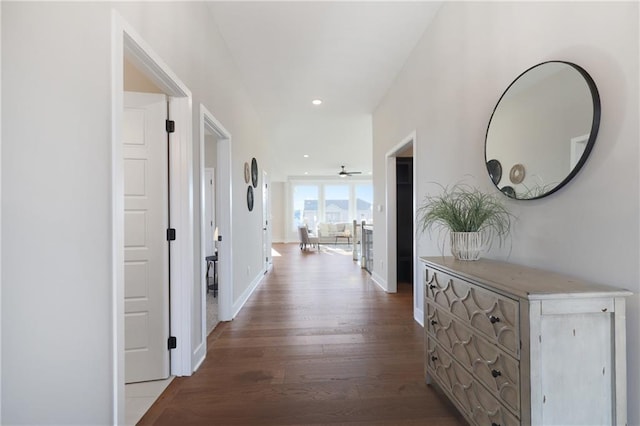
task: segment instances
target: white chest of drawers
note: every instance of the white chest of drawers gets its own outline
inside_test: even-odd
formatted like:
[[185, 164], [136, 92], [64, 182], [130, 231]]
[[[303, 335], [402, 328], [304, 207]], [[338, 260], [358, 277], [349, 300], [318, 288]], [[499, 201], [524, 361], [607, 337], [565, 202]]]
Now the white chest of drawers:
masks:
[[626, 405], [625, 299], [631, 292], [589, 283], [559, 274], [491, 260], [461, 261], [446, 257], [419, 258], [424, 267], [425, 319], [425, 371], [427, 383], [435, 382], [457, 407], [470, 423], [484, 426], [539, 425], [626, 425]]

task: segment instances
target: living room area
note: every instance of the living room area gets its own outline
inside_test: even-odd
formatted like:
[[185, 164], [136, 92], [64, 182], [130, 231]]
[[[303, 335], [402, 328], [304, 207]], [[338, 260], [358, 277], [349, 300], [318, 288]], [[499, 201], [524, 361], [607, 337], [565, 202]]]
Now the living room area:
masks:
[[[362, 178], [353, 176], [346, 180], [325, 178], [318, 180], [291, 179], [286, 182], [273, 182], [271, 187], [272, 203], [272, 218], [273, 242], [300, 243], [302, 249], [323, 247], [337, 249], [344, 251], [356, 251], [360, 253], [362, 226], [373, 226], [373, 187], [370, 177]], [[305, 228], [309, 241], [302, 241], [299, 228]], [[354, 260], [360, 260], [358, 255]]]

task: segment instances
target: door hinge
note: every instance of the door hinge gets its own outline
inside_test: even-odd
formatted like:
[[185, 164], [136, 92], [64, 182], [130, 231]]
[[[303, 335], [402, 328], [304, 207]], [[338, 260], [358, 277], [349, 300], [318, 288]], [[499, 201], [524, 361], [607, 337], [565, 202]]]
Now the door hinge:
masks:
[[175, 349], [177, 346], [177, 338], [174, 336], [170, 336], [168, 339], [168, 349]]
[[166, 132], [169, 133], [174, 133], [175, 131], [175, 121], [171, 120], [166, 120]]
[[170, 228], [168, 229], [167, 230], [167, 241], [174, 241], [176, 238], [176, 231], [174, 228]]

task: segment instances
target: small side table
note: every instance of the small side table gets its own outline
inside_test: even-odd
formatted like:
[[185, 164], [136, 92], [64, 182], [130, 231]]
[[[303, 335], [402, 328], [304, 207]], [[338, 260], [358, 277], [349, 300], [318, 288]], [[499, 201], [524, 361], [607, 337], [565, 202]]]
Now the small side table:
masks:
[[[211, 256], [206, 256], [205, 259], [207, 263], [207, 269], [206, 273], [205, 278], [207, 282], [207, 291], [213, 290], [214, 294], [214, 298], [217, 297], [218, 289], [217, 263], [218, 259], [218, 255], [217, 253]], [[209, 284], [209, 272], [212, 265], [213, 265], [213, 284]]]

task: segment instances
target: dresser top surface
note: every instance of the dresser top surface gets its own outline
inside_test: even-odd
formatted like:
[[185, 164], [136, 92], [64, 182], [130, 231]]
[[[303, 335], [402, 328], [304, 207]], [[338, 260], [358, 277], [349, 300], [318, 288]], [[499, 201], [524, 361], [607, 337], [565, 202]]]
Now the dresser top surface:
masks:
[[537, 299], [567, 297], [621, 297], [633, 295], [629, 291], [590, 282], [566, 275], [534, 268], [488, 259], [483, 259], [475, 261], [461, 261], [451, 257], [420, 257], [421, 261], [433, 268], [449, 274], [470, 280], [522, 298]]

